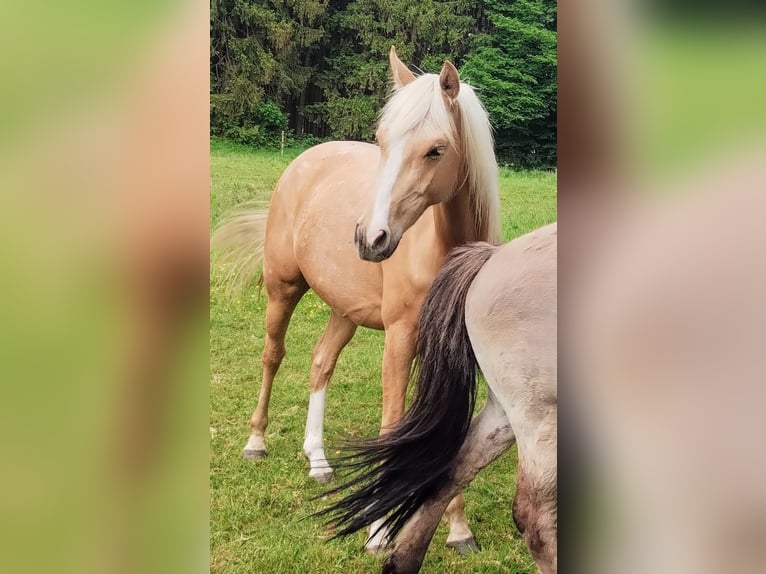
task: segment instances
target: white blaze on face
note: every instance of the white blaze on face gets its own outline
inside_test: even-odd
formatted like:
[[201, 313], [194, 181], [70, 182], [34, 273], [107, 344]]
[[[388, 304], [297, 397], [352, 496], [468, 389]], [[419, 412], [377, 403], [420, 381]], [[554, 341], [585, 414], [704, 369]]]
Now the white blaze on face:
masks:
[[372, 216], [366, 231], [366, 239], [368, 244], [372, 244], [379, 235], [381, 230], [389, 231], [388, 224], [392, 192], [402, 166], [406, 138], [402, 137], [391, 144], [388, 156], [380, 174]]

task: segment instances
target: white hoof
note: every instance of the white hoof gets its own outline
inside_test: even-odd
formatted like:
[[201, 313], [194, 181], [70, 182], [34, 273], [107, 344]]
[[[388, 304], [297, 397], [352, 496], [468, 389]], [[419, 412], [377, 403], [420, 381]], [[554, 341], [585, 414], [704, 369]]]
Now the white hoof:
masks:
[[389, 545], [386, 538], [387, 530], [385, 527], [381, 528], [383, 522], [382, 518], [371, 525], [368, 531], [371, 535], [365, 544], [365, 550], [371, 554], [379, 554], [387, 551]]
[[309, 476], [321, 483], [329, 483], [333, 476], [333, 470], [324, 457], [313, 459], [307, 456], [309, 458], [310, 466]]
[[248, 440], [248, 441], [243, 450], [243, 457], [247, 459], [257, 459], [265, 457], [267, 453], [265, 442], [263, 437], [251, 435]]
[[324, 469], [318, 468], [309, 470], [309, 476], [318, 482], [322, 484], [326, 484], [332, 481], [333, 475], [333, 470], [329, 467]]

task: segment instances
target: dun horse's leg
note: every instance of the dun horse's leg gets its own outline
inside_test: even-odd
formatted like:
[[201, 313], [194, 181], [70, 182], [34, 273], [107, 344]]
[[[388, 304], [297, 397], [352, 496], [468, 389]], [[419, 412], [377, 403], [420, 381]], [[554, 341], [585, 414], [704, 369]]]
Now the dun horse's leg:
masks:
[[405, 526], [395, 541], [394, 549], [383, 566], [383, 572], [389, 574], [413, 574], [419, 571], [422, 562], [439, 521], [453, 497], [468, 485], [480, 470], [486, 467], [510, 447], [515, 437], [505, 414], [491, 394], [486, 406], [471, 424], [468, 435], [458, 455], [449, 481], [437, 491], [433, 497], [423, 505]]
[[333, 312], [330, 317], [328, 324], [320, 341], [313, 350], [310, 383], [311, 390], [303, 450], [310, 463], [309, 476], [322, 483], [327, 483], [332, 479], [333, 471], [326, 459], [323, 447], [323, 424], [326, 386], [334, 371], [339, 354], [352, 338], [356, 330], [357, 326], [350, 320], [337, 313]]
[[261, 458], [267, 454], [264, 437], [266, 427], [268, 423], [268, 409], [273, 381], [285, 354], [284, 340], [291, 316], [298, 302], [309, 287], [302, 281], [293, 283], [281, 282], [271, 287], [267, 284], [268, 298], [266, 313], [266, 339], [262, 357], [263, 367], [263, 375], [258, 404], [250, 420], [250, 424], [252, 431], [243, 453], [245, 458]]
[[513, 504], [513, 513], [514, 519], [539, 569], [542, 574], [555, 574], [557, 570], [557, 446], [556, 422], [557, 412], [555, 405], [550, 405], [548, 409], [540, 409], [540, 405], [532, 405], [520, 412], [510, 412], [509, 416], [517, 429], [519, 453], [519, 467], [516, 493]]
[[[410, 372], [416, 351], [417, 337], [417, 318], [412, 322], [401, 321], [386, 327], [382, 375], [383, 396], [381, 429], [379, 434], [384, 434], [402, 418], [405, 405], [405, 398]], [[385, 548], [385, 530], [380, 527], [382, 519], [373, 523], [369, 529], [370, 537], [365, 546], [366, 550], [375, 554]]]

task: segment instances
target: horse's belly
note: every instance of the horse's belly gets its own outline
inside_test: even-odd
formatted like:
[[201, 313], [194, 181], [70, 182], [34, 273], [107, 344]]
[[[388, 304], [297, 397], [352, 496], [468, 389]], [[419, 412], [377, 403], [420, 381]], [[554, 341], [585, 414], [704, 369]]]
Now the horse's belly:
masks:
[[311, 285], [315, 291], [334, 311], [351, 320], [356, 324], [364, 327], [381, 330], [384, 328], [381, 316], [381, 308], [380, 299], [369, 297], [367, 293], [353, 290], [343, 291], [334, 286], [329, 286], [323, 282], [315, 286]]

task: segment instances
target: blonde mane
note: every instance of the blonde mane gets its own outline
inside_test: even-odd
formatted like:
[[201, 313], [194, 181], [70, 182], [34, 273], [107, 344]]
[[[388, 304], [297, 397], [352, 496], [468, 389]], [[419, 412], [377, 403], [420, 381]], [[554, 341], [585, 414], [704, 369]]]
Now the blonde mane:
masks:
[[471, 86], [461, 82], [457, 101], [461, 122], [461, 129], [459, 135], [452, 116], [444, 103], [438, 74], [423, 74], [405, 86], [394, 91], [382, 112], [380, 121], [393, 136], [406, 134], [427, 122], [446, 134], [450, 143], [462, 157], [478, 227], [486, 222], [488, 243], [499, 244], [502, 240], [500, 224], [498, 167], [495, 156], [492, 130], [487, 113]]

